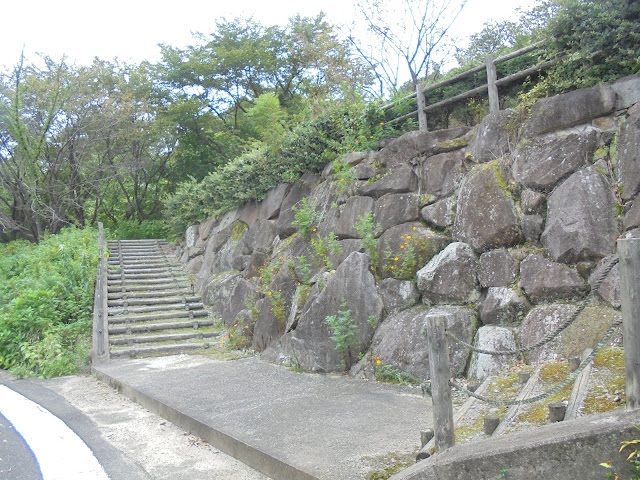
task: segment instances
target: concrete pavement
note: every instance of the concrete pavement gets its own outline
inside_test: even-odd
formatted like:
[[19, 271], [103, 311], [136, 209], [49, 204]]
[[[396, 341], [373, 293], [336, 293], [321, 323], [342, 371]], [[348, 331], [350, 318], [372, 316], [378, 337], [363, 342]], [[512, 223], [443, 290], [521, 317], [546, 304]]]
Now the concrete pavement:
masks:
[[363, 479], [371, 469], [372, 460], [396, 452], [413, 452], [419, 447], [420, 431], [432, 425], [431, 400], [424, 397], [414, 388], [353, 379], [343, 376], [300, 373], [261, 361], [256, 357], [227, 361], [200, 356], [175, 356], [113, 361], [93, 366], [94, 374], [126, 395], [180, 427], [206, 440], [212, 445], [274, 479], [309, 479], [334, 480]]

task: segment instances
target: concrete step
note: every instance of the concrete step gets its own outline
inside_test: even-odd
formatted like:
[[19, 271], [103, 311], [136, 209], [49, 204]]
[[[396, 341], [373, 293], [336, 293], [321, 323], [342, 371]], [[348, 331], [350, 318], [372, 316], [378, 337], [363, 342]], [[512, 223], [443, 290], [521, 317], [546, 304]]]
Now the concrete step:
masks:
[[175, 291], [194, 292], [191, 283], [177, 282], [172, 282], [168, 283], [151, 285], [130, 285], [108, 286], [108, 293], [121, 295], [138, 293], [161, 292], [177, 292]]
[[194, 330], [193, 332], [185, 333], [179, 333], [133, 336], [128, 336], [120, 338], [115, 338], [111, 341], [111, 345], [122, 345], [141, 344], [159, 342], [174, 342], [197, 339], [202, 339], [215, 338], [221, 335], [219, 332], [202, 332], [198, 330]]
[[180, 312], [178, 311], [167, 313], [157, 313], [145, 315], [118, 316], [114, 317], [109, 317], [109, 324], [111, 325], [127, 323], [152, 322], [160, 320], [167, 320], [184, 318], [207, 317], [210, 313], [205, 310], [194, 310], [190, 311], [184, 311]]
[[177, 286], [178, 287], [165, 289], [159, 288], [151, 288], [137, 291], [126, 289], [123, 293], [121, 288], [108, 294], [108, 300], [114, 300], [139, 299], [155, 298], [174, 297], [182, 295], [193, 295], [194, 291], [190, 287], [184, 286], [183, 287]]
[[106, 276], [108, 281], [126, 279], [127, 281], [131, 281], [139, 279], [155, 279], [164, 278], [187, 277], [184, 273], [177, 270], [178, 269], [172, 270], [166, 269], [160, 272], [152, 272], [136, 273], [128, 272], [124, 271], [116, 273], [110, 273]]
[[137, 347], [119, 350], [120, 349], [112, 349], [110, 353], [111, 357], [129, 357], [133, 358], [141, 356], [147, 356], [173, 354], [184, 353], [189, 351], [200, 350], [211, 348], [212, 344], [207, 342], [205, 343], [182, 343], [148, 347]]
[[142, 279], [132, 279], [128, 281], [123, 282], [122, 280], [108, 280], [108, 287], [114, 287], [126, 285], [128, 282], [132, 286], [137, 286], [158, 285], [176, 283], [180, 281], [184, 282], [189, 280], [186, 274], [182, 275], [168, 278]]
[[116, 317], [122, 315], [126, 315], [138, 313], [143, 313], [167, 311], [177, 310], [194, 311], [204, 310], [204, 304], [201, 302], [196, 301], [196, 302], [181, 303], [161, 304], [142, 306], [129, 306], [118, 308], [108, 308], [108, 317]]
[[156, 332], [164, 330], [183, 329], [191, 328], [196, 329], [202, 327], [213, 326], [215, 322], [211, 319], [206, 319], [202, 320], [194, 320], [178, 322], [154, 323], [134, 325], [109, 327], [109, 335], [130, 334], [148, 332]]
[[153, 305], [181, 304], [188, 303], [196, 303], [200, 302], [200, 297], [196, 296], [187, 296], [183, 297], [173, 296], [162, 297], [156, 295], [140, 298], [133, 298], [108, 300], [108, 307], [123, 307], [130, 306]]

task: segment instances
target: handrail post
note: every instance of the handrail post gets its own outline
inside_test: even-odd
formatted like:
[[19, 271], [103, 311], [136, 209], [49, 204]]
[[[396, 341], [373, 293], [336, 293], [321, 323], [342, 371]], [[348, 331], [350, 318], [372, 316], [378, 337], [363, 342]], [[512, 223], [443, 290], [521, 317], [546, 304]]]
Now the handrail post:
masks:
[[626, 379], [626, 406], [627, 410], [640, 408], [640, 238], [618, 240], [618, 250], [620, 269], [621, 304], [623, 323], [623, 339]]
[[428, 131], [427, 118], [426, 113], [424, 110], [426, 106], [426, 100], [424, 92], [424, 86], [418, 82], [416, 85], [417, 105], [419, 128], [420, 131]]
[[93, 331], [92, 340], [92, 360], [94, 363], [100, 360], [109, 360], [108, 336], [107, 313], [107, 269], [106, 246], [104, 235], [104, 231], [102, 222], [98, 222], [98, 242], [99, 256], [98, 260], [94, 299]]
[[441, 452], [453, 446], [455, 442], [454, 435], [453, 408], [450, 382], [449, 351], [446, 336], [446, 315], [438, 314], [426, 314], [426, 332], [429, 348], [429, 358], [431, 381], [431, 393], [433, 405], [433, 414], [436, 452]]
[[499, 101], [498, 90], [496, 85], [497, 77], [497, 71], [495, 63], [495, 59], [494, 55], [489, 54], [486, 58], [487, 81], [488, 89], [489, 111], [491, 113], [499, 111]]

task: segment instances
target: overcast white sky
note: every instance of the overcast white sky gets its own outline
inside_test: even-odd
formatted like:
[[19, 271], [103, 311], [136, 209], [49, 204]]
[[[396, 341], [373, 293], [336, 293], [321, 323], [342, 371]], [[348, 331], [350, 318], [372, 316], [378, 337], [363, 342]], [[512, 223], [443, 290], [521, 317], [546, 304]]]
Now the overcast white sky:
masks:
[[[314, 16], [322, 9], [334, 24], [348, 24], [355, 15], [354, 0], [271, 0], [105, 0], [2, 0], [3, 23], [0, 27], [0, 68], [15, 66], [23, 49], [27, 59], [34, 59], [36, 51], [58, 59], [63, 55], [79, 64], [90, 64], [94, 57], [109, 60], [116, 58], [138, 62], [145, 60], [159, 61], [159, 43], [182, 47], [192, 42], [191, 32], [210, 33], [216, 18], [225, 17], [252, 16], [265, 25], [284, 24], [292, 15]], [[483, 22], [492, 19], [503, 19], [509, 16], [517, 6], [530, 6], [534, 0], [470, 0], [456, 23], [457, 37], [464, 37], [481, 29]], [[401, 0], [387, 0], [393, 3]]]

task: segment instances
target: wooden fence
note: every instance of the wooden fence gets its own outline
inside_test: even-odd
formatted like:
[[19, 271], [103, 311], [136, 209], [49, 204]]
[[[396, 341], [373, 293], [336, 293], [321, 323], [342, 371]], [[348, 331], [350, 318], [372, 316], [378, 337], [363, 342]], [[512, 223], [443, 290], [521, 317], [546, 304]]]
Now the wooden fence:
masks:
[[[557, 60], [547, 61], [517, 72], [506, 77], [498, 79], [496, 66], [500, 64], [534, 51], [542, 46], [544, 42], [538, 42], [503, 56], [496, 58], [491, 54], [487, 57], [484, 65], [480, 65], [440, 82], [424, 87], [418, 84], [418, 89], [422, 90], [421, 95], [413, 94], [403, 98], [398, 102], [393, 102], [380, 107], [383, 111], [391, 108], [400, 102], [417, 98], [417, 110], [391, 120], [387, 123], [394, 124], [412, 118], [418, 118], [421, 130], [427, 131], [427, 114], [439, 108], [456, 103], [471, 97], [488, 94], [489, 106], [489, 112], [499, 111], [499, 99], [498, 88], [523, 80], [529, 76], [547, 69], [557, 62]], [[486, 69], [487, 74], [487, 83], [481, 86], [432, 104], [428, 104], [426, 95], [437, 89], [454, 84]]]

